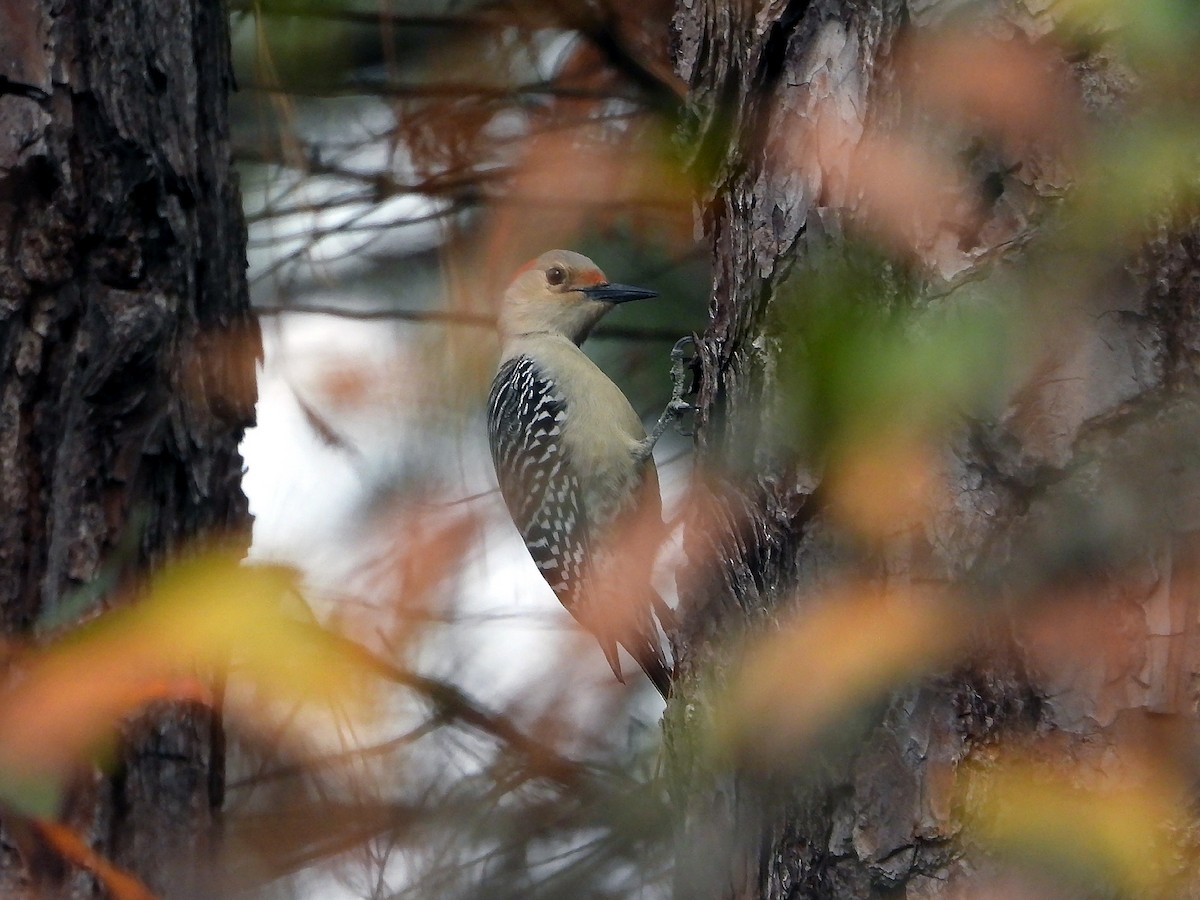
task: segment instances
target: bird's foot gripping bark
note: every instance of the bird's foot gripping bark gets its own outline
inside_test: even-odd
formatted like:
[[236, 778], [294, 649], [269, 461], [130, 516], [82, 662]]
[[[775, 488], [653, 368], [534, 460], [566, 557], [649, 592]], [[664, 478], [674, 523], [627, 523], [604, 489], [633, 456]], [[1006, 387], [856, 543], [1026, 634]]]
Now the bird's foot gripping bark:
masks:
[[671, 362], [672, 396], [667, 408], [675, 422], [677, 431], [684, 436], [693, 436], [694, 429], [683, 425], [683, 417], [686, 413], [694, 412], [696, 408], [691, 401], [699, 391], [701, 359], [696, 349], [696, 339], [689, 334], [676, 342], [670, 353]]
[[694, 432], [681, 424], [683, 416], [696, 408], [687, 400], [697, 392], [699, 380], [699, 357], [695, 350], [695, 339], [690, 335], [677, 341], [670, 352], [671, 364], [672, 392], [671, 398], [648, 437], [642, 443], [638, 455], [646, 459], [667, 427], [674, 421], [681, 436], [691, 436]]

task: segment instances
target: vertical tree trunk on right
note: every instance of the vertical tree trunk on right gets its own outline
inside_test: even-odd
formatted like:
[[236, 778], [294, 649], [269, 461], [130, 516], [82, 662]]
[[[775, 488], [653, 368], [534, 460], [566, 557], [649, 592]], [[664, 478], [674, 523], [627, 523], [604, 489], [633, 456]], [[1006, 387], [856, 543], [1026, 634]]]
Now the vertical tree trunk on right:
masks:
[[[917, 322], [979, 299], [979, 290], [1025, 265], [1024, 289], [1042, 323], [1030, 376], [1008, 390], [997, 416], [948, 429], [937, 457], [942, 501], [872, 549], [850, 548], [822, 489], [823, 467], [781, 451], [771, 435], [780, 397], [780, 305], [795, 285], [844, 253], [871, 217], [861, 187], [857, 149], [894, 136], [909, 101], [900, 84], [900, 47], [944, 25], [958, 3], [836, 0], [751, 5], [694, 0], [676, 4], [677, 67], [689, 86], [691, 166], [711, 189], [698, 200], [714, 273], [710, 327], [704, 336], [697, 465], [710, 478], [705, 508], [685, 537], [694, 567], [682, 590], [681, 686], [667, 713], [667, 740], [684, 819], [677, 898], [947, 897], [1005, 874], [1002, 864], [964, 834], [960, 800], [968, 768], [990, 766], [989, 748], [1016, 735], [1036, 755], [1052, 739], [1058, 753], [1099, 774], [1129, 746], [1152, 742], [1165, 726], [1193, 725], [1197, 703], [1197, 504], [1195, 379], [1200, 350], [1200, 219], [1163, 212], [1132, 248], [1116, 248], [1107, 264], [1083, 275], [1086, 291], [1056, 296], [1071, 275], [1035, 263], [1048, 215], [1075, 188], [1060, 146], [989, 146], [987, 134], [959, 135], [982, 214], [971, 234], [931, 232], [916, 294], [880, 279], [879, 306], [905, 306]], [[897, 689], [851, 744], [807, 769], [764, 772], [712, 766], [689, 748], [686, 735], [712, 712], [717, 687], [700, 673], [728, 671], [731, 636], [767, 632], [852, 568], [888, 588], [930, 584], [985, 597], [977, 616], [1006, 609], [1007, 627], [975, 637], [988, 654]], [[1103, 44], [1058, 63], [1100, 138], [1123, 128], [1133, 76]], [[972, 29], [1019, 47], [1054, 48], [1052, 14], [994, 2]], [[1064, 657], [1027, 623], [1029, 599], [1051, 594], [1082, 601], [1061, 603], [1065, 632], [1096, 644], [1090, 658]]]

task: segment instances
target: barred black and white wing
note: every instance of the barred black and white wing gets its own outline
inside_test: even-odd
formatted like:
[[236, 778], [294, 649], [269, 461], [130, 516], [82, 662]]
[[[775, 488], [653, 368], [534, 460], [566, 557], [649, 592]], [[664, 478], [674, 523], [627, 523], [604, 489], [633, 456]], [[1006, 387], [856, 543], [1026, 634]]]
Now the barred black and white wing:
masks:
[[567, 405], [552, 383], [528, 356], [518, 356], [504, 363], [493, 381], [488, 406], [488, 424], [490, 447], [502, 496], [531, 556], [544, 577], [569, 611], [583, 577], [583, 569], [587, 556], [587, 523], [578, 476], [573, 472], [562, 437]]
[[[488, 402], [488, 427], [491, 451], [502, 497], [535, 563], [566, 609], [595, 636], [618, 681], [624, 681], [615, 643], [620, 639], [665, 697], [669, 691], [671, 674], [658, 641], [648, 606], [635, 631], [624, 635], [608, 634], [604, 615], [596, 615], [597, 585], [585, 585], [595, 541], [604, 541], [605, 534], [590, 531], [595, 524], [602, 531], [622, 512], [595, 490], [588, 492], [564, 442], [563, 431], [568, 411], [567, 402], [555, 385], [530, 357], [522, 355], [504, 362], [493, 382]], [[652, 467], [642, 474], [652, 480], [652, 502], [659, 502]], [[666, 608], [650, 589], [654, 601]], [[626, 502], [639, 496], [632, 491]]]

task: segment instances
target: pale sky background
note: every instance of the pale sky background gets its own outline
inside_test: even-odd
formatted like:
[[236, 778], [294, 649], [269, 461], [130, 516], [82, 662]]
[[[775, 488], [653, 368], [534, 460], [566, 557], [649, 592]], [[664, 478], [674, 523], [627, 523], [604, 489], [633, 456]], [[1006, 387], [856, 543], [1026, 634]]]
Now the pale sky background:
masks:
[[[322, 402], [318, 385], [332, 370], [359, 371], [367, 377], [388, 369], [420, 329], [376, 322], [352, 322], [319, 315], [291, 315], [264, 322], [265, 360], [259, 383], [258, 423], [242, 444], [247, 466], [244, 484], [255, 520], [251, 558], [287, 561], [304, 570], [318, 599], [325, 590], [369, 594], [369, 571], [389, 549], [386, 538], [374, 533], [369, 513], [374, 485], [433, 453], [452, 454], [461, 482], [447, 488], [448, 500], [490, 491], [495, 482], [485, 444], [482, 414], [466, 422], [460, 442], [425, 431], [411, 409], [390, 401], [383, 390], [348, 408]], [[422, 672], [454, 680], [483, 705], [520, 718], [522, 709], [537, 715], [548, 686], [562, 685], [561, 661], [569, 658], [575, 670], [568, 717], [577, 723], [585, 744], [597, 740], [615, 747], [655, 740], [663, 703], [632, 660], [624, 657], [628, 687], [616, 683], [595, 641], [575, 627], [528, 556], [497, 492], [467, 502], [487, 521], [477, 548], [467, 554], [459, 583], [461, 620], [448, 630], [448, 639], [428, 641], [419, 660]], [[364, 895], [351, 879], [320, 871], [302, 872], [289, 882], [292, 895], [310, 900], [348, 900]], [[297, 393], [354, 444], [361, 457], [325, 444], [304, 417]], [[688, 466], [679, 460], [661, 472], [667, 501], [681, 490]], [[665, 552], [658, 579], [663, 596], [674, 603], [673, 571], [680, 550]], [[401, 856], [388, 868], [394, 888], [405, 882]], [[614, 706], [632, 698], [627, 718], [613, 717]], [[411, 725], [400, 721], [382, 724], [385, 731], [401, 732]], [[615, 720], [628, 723], [624, 733], [608, 732]]]
[[[623, 657], [628, 687], [616, 683], [595, 640], [575, 627], [526, 553], [497, 492], [485, 438], [481, 396], [470, 410], [443, 410], [431, 428], [431, 411], [411, 401], [409, 386], [421, 380], [419, 352], [431, 335], [426, 326], [296, 313], [264, 317], [257, 423], [242, 445], [247, 468], [243, 483], [255, 519], [251, 559], [289, 562], [304, 571], [316, 610], [327, 617], [340, 616], [339, 598], [379, 603], [378, 574], [397, 549], [380, 513], [381, 488], [436, 482], [441, 486], [426, 502], [447, 505], [447, 515], [470, 509], [485, 525], [455, 574], [456, 622], [423, 642], [416, 664], [421, 673], [453, 680], [487, 708], [536, 718], [548, 696], [563, 692], [563, 715], [578, 725], [582, 752], [591, 741], [617, 748], [655, 738], [663, 703], [631, 658]], [[437, 304], [438, 287], [426, 272], [422, 297], [396, 295], [413, 283], [381, 284], [379, 263], [423, 253], [430, 260], [442, 237], [435, 222], [401, 224], [432, 209], [423, 198], [404, 196], [313, 211], [330, 199], [353, 194], [362, 186], [334, 178], [280, 171], [267, 182], [245, 179], [245, 204], [250, 222], [249, 273], [255, 305], [275, 306], [293, 302], [359, 308], [419, 307]], [[306, 141], [326, 142], [345, 170], [372, 173], [396, 168], [395, 149], [387, 140], [394, 127], [393, 108], [373, 98], [339, 98], [335, 106], [309, 101], [290, 111], [289, 127]], [[669, 432], [657, 451], [666, 513], [687, 479], [686, 441]], [[308, 874], [291, 882], [297, 896], [334, 900], [362, 895], [325, 875]], [[657, 585], [669, 603], [675, 600], [674, 575], [681, 553], [677, 545], [663, 553]], [[345, 438], [354, 450], [329, 445], [308, 420], [300, 400]], [[596, 260], [616, 280], [628, 280], [614, 260]], [[669, 359], [661, 359], [662, 396], [669, 390]], [[628, 723], [621, 733], [611, 733], [613, 721]], [[613, 711], [627, 701], [627, 714], [614, 717]], [[384, 723], [399, 733], [405, 722]], [[559, 54], [563, 40], [547, 42]]]
[[[288, 561], [302, 568], [316, 589], [355, 587], [385, 548], [371, 532], [370, 507], [376, 485], [436, 456], [462, 475], [436, 502], [448, 502], [494, 490], [495, 478], [486, 449], [482, 413], [465, 422], [461, 441], [421, 427], [411, 408], [394, 402], [381, 390], [351, 405], [332, 403], [319, 386], [333, 372], [358, 373], [368, 382], [405, 354], [405, 343], [419, 339], [420, 326], [398, 327], [386, 322], [358, 322], [317, 315], [288, 315], [264, 322], [265, 361], [259, 380], [258, 424], [242, 443], [247, 466], [244, 484], [255, 519], [252, 558]], [[428, 661], [436, 674], [450, 675], [493, 707], [500, 707], [549, 678], [563, 640], [575, 640], [575, 628], [528, 556], [496, 492], [466, 502], [486, 523], [480, 547], [468, 554], [460, 581], [465, 622], [455, 627], [467, 645], [450, 662]], [[297, 394], [352, 443], [358, 454], [327, 445], [305, 418]], [[588, 638], [584, 651], [577, 653], [601, 689], [618, 688], [595, 642]], [[687, 463], [676, 459], [660, 471], [667, 503], [681, 489]], [[669, 558], [662, 561], [659, 585], [665, 596], [674, 601]], [[644, 692], [640, 670], [626, 657], [630, 688]]]

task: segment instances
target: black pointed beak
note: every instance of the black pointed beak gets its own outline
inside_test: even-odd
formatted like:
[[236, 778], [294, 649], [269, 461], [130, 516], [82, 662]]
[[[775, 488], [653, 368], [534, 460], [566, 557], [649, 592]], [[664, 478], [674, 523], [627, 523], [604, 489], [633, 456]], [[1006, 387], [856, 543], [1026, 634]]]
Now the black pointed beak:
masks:
[[606, 282], [579, 289], [590, 299], [616, 304], [658, 296], [656, 291], [628, 285], [610, 283]]

